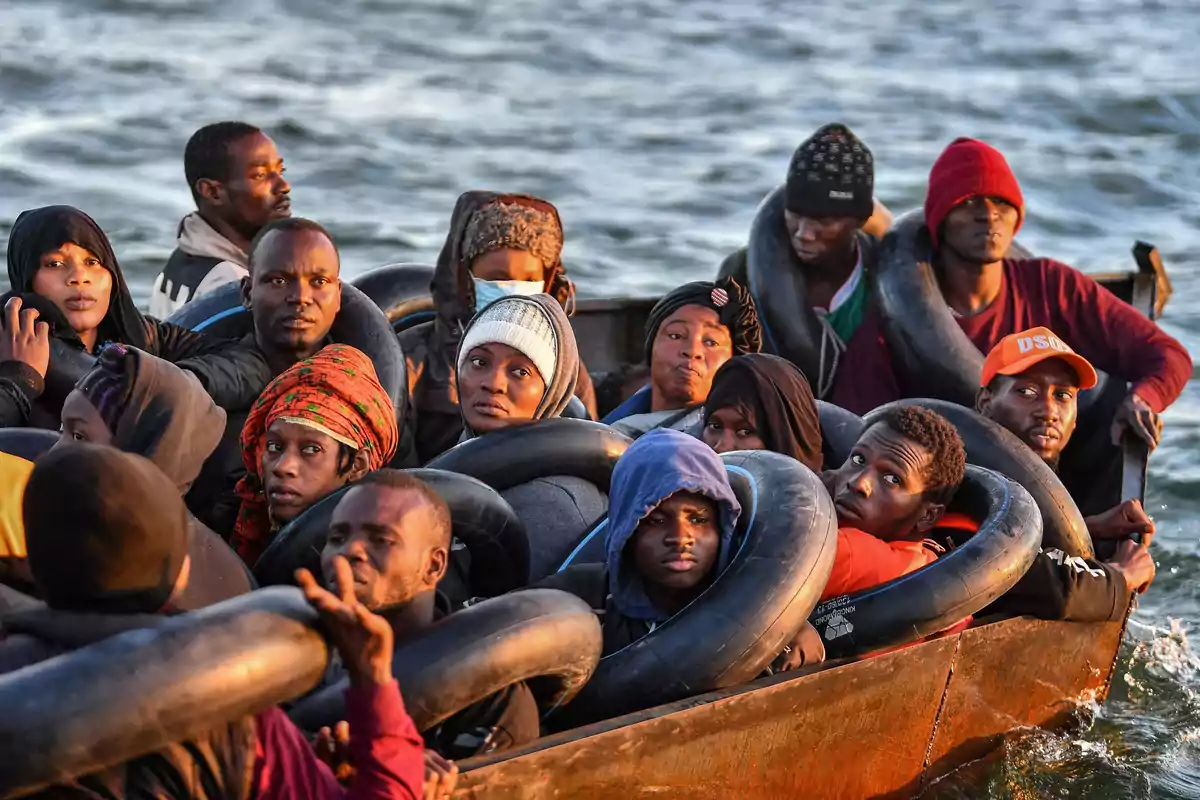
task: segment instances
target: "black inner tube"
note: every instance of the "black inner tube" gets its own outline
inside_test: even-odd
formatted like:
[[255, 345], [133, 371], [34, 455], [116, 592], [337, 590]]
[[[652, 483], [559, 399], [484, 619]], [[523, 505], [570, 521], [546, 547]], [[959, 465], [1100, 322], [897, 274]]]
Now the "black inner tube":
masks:
[[1095, 551], [1084, 520], [1075, 502], [1057, 475], [1032, 451], [1012, 433], [968, 408], [947, 401], [928, 399], [897, 400], [871, 412], [863, 419], [867, 425], [891, 408], [909, 406], [926, 408], [947, 418], [958, 430], [963, 440], [969, 463], [999, 472], [1020, 484], [1032, 497], [1040, 511], [1043, 524], [1045, 546], [1061, 549], [1069, 555], [1091, 557]]
[[817, 404], [822, 438], [822, 448], [825, 469], [836, 469], [845, 462], [862, 432], [864, 425], [863, 419], [852, 412], [828, 402], [818, 400]]
[[588, 480], [607, 494], [615, 463], [633, 441], [605, 424], [584, 420], [558, 418], [540, 421], [528, 425], [510, 427], [464, 441], [429, 462], [428, 467], [470, 475], [500, 492], [539, 478], [561, 474]]
[[[470, 570], [462, 590], [453, 584], [464, 577], [450, 574], [443, 580], [453, 603], [474, 596], [493, 597], [525, 585], [529, 568], [529, 545], [523, 524], [511, 507], [495, 490], [468, 476], [441, 470], [425, 468], [409, 470], [411, 474], [427, 483], [446, 501], [451, 513], [454, 538], [464, 544], [470, 556]], [[320, 556], [333, 511], [347, 487], [319, 501], [282, 529], [254, 565], [255, 577], [264, 585], [292, 584], [295, 570], [302, 567], [320, 576]]]
[[[415, 637], [400, 643], [394, 655], [393, 668], [409, 711], [419, 731], [426, 731], [461, 710], [515, 683], [526, 681], [542, 709], [569, 702], [587, 682], [599, 661], [603, 637], [595, 615], [586, 603], [572, 595], [552, 589], [537, 589], [518, 592], [488, 600], [449, 615]], [[295, 703], [289, 715], [300, 728], [313, 731], [344, 719], [345, 678]]]
[[968, 466], [966, 477], [951, 507], [983, 522], [975, 536], [928, 566], [880, 586], [823, 602], [813, 611], [811, 620], [823, 639], [828, 659], [855, 656], [883, 648], [905, 644], [937, 632], [981, 610], [1012, 587], [1025, 574], [1042, 545], [1041, 517], [1031, 495], [1014, 481], [998, 473], [975, 466]]
[[590, 682], [558, 719], [577, 724], [603, 719], [754, 679], [800, 629], [817, 602], [832, 568], [837, 542], [836, 511], [818, 476], [791, 458], [767, 451], [741, 451], [722, 455], [728, 471], [741, 474], [750, 489], [739, 528], [747, 530], [731, 563], [709, 588], [682, 611], [634, 643], [603, 658]]
[[[786, 186], [780, 186], [770, 193], [760, 205], [751, 227], [747, 252], [747, 278], [764, 332], [764, 351], [780, 355], [798, 366], [809, 379], [815, 389], [824, 383], [821, 354], [822, 327], [808, 300], [804, 279], [790, 242], [784, 218]], [[827, 356], [826, 371], [832, 375], [832, 352]]]
[[31, 462], [35, 461], [59, 441], [61, 435], [57, 432], [39, 428], [5, 428], [0, 430], [0, 451], [26, 460]]
[[280, 587], [256, 591], [192, 613], [163, 619], [150, 630], [131, 630], [0, 678], [0, 796], [17, 796], [112, 766], [292, 699], [315, 686], [328, 666], [328, 647], [316, 629], [317, 616], [298, 589]]
[[44, 382], [44, 389], [39, 401], [46, 407], [60, 410], [67, 396], [74, 388], [79, 379], [90, 371], [97, 357], [52, 336], [50, 342], [50, 358]]
[[384, 313], [390, 323], [394, 324], [403, 319], [419, 313], [433, 311], [434, 305], [430, 289], [435, 267], [417, 263], [394, 263], [375, 268], [352, 279], [351, 283], [371, 299]]

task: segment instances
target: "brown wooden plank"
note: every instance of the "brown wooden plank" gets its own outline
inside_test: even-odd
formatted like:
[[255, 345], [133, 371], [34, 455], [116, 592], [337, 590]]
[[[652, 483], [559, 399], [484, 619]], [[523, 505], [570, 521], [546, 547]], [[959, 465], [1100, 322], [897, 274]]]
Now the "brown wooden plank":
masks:
[[1123, 632], [1123, 622], [1087, 623], [1046, 622], [1020, 617], [963, 631], [957, 664], [946, 692], [946, 699], [932, 740], [927, 780], [934, 779], [971, 760], [982, 757], [999, 745], [1004, 732], [1024, 726], [1050, 726], [1062, 722], [1076, 706], [1078, 698], [1090, 695], [1100, 702], [1104, 699]]
[[888, 793], [913, 794], [919, 786], [933, 724], [946, 687], [959, 638], [950, 637], [871, 659], [796, 677], [781, 676], [551, 737], [504, 760], [464, 762], [459, 798], [602, 798], [653, 795], [689, 798], [725, 796], [859, 798]]

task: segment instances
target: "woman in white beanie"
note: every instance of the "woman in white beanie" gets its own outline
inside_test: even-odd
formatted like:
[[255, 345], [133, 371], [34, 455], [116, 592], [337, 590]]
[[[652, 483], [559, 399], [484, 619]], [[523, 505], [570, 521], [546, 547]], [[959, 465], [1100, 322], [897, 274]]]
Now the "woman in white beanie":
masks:
[[563, 412], [574, 393], [579, 367], [578, 348], [568, 318], [556, 300], [544, 293], [530, 296], [507, 296], [492, 302], [473, 318], [464, 332], [457, 359], [459, 402], [467, 438], [516, 424], [557, 417]]
[[[472, 319], [463, 334], [457, 358], [457, 384], [465, 438], [472, 438], [513, 425], [530, 424], [560, 416], [575, 393], [579, 364], [578, 350], [573, 330], [560, 304], [548, 294], [503, 297], [486, 306]], [[538, 579], [556, 569], [557, 548], [551, 543], [579, 539], [607, 510], [607, 496], [587, 480], [561, 475], [543, 477], [501, 493], [525, 523], [531, 546], [531, 575]]]

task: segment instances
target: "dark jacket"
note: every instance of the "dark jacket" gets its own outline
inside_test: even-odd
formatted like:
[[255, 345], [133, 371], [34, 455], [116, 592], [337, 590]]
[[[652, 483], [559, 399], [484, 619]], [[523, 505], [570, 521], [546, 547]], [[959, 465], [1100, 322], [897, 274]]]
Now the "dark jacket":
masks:
[[[195, 376], [166, 361], [135, 352], [138, 362], [136, 376], [128, 402], [117, 422], [112, 444], [119, 449], [149, 458], [185, 494], [201, 472], [202, 466], [214, 451], [225, 429], [226, 415], [203, 390]], [[189, 520], [190, 577], [187, 588], [177, 604], [181, 608], [200, 608], [250, 591], [256, 586], [244, 563], [230, 547], [208, 527], [193, 516]]]
[[226, 410], [227, 416], [223, 433], [210, 456], [204, 462], [185, 498], [191, 513], [205, 525], [227, 539], [231, 534], [241, 502], [235, 491], [236, 485], [245, 472], [240, 445], [240, 434], [251, 405], [275, 376], [255, 340], [254, 334], [250, 333], [223, 351], [184, 360], [177, 365], [194, 374], [218, 405]]
[[29, 426], [34, 405], [44, 390], [44, 379], [31, 367], [23, 362], [14, 360], [0, 363], [0, 428]]
[[[430, 287], [436, 309], [435, 319], [402, 332], [398, 337], [406, 359], [410, 407], [410, 426], [416, 433], [416, 447], [420, 462], [425, 463], [456, 444], [463, 432], [456, 382], [456, 358], [463, 331], [475, 312], [475, 291], [468, 264], [462, 257], [463, 235], [472, 216], [479, 209], [505, 196], [485, 191], [469, 191], [460, 196], [453, 211], [446, 240], [440, 253]], [[566, 308], [573, 295], [573, 290], [561, 263], [551, 265], [547, 291]], [[575, 392], [595, 417], [595, 393], [590, 377], [581, 360]]]
[[1017, 584], [987, 610], [1018, 615], [1028, 615], [1047, 620], [1084, 621], [1120, 620], [1128, 608], [1130, 593], [1122, 574], [1106, 563], [1094, 559], [1068, 556], [1062, 550], [1050, 549], [1039, 553], [1030, 568]]

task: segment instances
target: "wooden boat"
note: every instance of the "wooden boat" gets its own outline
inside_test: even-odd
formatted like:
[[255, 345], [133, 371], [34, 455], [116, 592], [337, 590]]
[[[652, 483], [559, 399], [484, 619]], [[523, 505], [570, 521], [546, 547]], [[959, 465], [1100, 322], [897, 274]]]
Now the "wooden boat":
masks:
[[[963, 632], [866, 659], [834, 661], [545, 737], [524, 748], [461, 762], [460, 797], [494, 800], [549, 798], [605, 798], [638, 796], [791, 798], [801, 796], [831, 798], [911, 797], [945, 774], [996, 749], [1007, 732], [1026, 726], [1054, 727], [1067, 721], [1081, 705], [1106, 699], [1125, 627], [1123, 621], [1087, 624], [992, 617], [980, 619]], [[605, 372], [643, 359], [643, 330], [653, 299], [582, 300], [573, 319], [582, 356], [594, 372]], [[1170, 296], [1171, 286], [1153, 247], [1139, 243], [1134, 250], [1138, 271], [1096, 276], [1108, 289], [1154, 319]], [[1122, 498], [1143, 496], [1146, 452], [1130, 448], [1124, 466]]]

